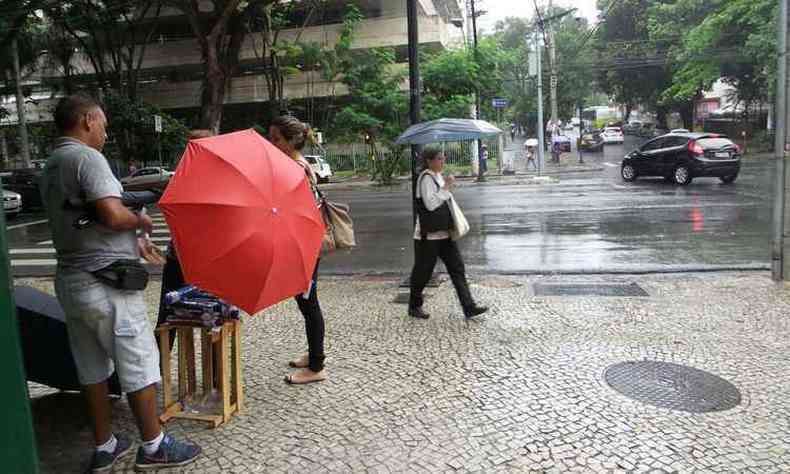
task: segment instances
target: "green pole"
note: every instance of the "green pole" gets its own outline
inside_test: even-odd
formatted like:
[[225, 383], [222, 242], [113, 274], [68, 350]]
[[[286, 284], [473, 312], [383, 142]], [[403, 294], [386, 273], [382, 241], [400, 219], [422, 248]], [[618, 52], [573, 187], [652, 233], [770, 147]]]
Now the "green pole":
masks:
[[0, 463], [3, 467], [3, 471], [23, 474], [39, 472], [37, 452], [28, 392], [22, 357], [20, 336], [13, 298], [9, 256], [6, 239], [6, 229], [4, 212], [0, 212], [0, 372], [3, 378], [3, 388], [0, 392], [0, 404], [3, 422], [0, 428]]

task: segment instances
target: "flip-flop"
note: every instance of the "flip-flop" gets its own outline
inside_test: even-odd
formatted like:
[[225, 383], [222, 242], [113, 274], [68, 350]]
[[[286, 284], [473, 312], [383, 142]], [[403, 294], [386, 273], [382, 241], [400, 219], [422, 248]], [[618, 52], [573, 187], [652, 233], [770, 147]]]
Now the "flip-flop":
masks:
[[295, 359], [288, 362], [288, 365], [293, 368], [307, 368], [309, 365], [309, 361], [307, 357], [301, 357], [296, 359]]
[[284, 380], [286, 384], [293, 385], [306, 384], [323, 381], [326, 380], [326, 375], [325, 375], [321, 378], [312, 379], [303, 381], [294, 381], [293, 376], [293, 374], [289, 374], [284, 377]]

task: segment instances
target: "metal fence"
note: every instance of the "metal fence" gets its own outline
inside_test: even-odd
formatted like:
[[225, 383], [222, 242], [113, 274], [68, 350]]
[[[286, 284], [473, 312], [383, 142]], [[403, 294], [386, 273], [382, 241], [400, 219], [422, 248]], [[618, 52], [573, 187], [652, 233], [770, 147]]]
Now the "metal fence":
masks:
[[[305, 154], [322, 154], [334, 172], [343, 171], [364, 172], [370, 168], [371, 152], [369, 147], [363, 143], [354, 143], [350, 144], [325, 144], [322, 149], [310, 149]], [[458, 142], [444, 143], [433, 145], [442, 149], [446, 157], [446, 165], [452, 172], [471, 172], [472, 159], [475, 155], [475, 140]], [[483, 140], [489, 153], [489, 169], [497, 163], [501, 154], [499, 146], [499, 139]], [[401, 171], [409, 170], [408, 156], [404, 154], [404, 163]], [[388, 149], [378, 149], [379, 160], [388, 153]]]

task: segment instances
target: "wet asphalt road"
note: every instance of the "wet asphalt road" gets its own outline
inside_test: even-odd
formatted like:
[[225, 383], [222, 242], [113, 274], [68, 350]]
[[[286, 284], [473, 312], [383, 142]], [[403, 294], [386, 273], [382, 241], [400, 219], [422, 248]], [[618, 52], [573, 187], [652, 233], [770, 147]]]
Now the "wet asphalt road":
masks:
[[[558, 184], [509, 184], [492, 181], [483, 185], [469, 184], [458, 188], [454, 193], [472, 227], [471, 233], [460, 243], [467, 266], [474, 272], [528, 273], [535, 272], [627, 272], [767, 268], [770, 260], [772, 165], [770, 160], [745, 159], [739, 179], [733, 185], [724, 185], [716, 178], [698, 178], [688, 187], [678, 187], [658, 179], [624, 183], [619, 176], [619, 163], [623, 155], [637, 145], [634, 138], [628, 137], [625, 145], [607, 145], [604, 153], [585, 156], [585, 162], [598, 164], [599, 170], [560, 175]], [[353, 191], [329, 190], [330, 199], [350, 203], [359, 245], [353, 252], [336, 254], [322, 259], [322, 273], [408, 273], [412, 262], [410, 190], [405, 188], [394, 191], [363, 189]], [[50, 236], [45, 223], [38, 223], [41, 216], [31, 215], [9, 222], [9, 248], [44, 248]], [[15, 274], [45, 274], [53, 272], [51, 265], [42, 264], [41, 256], [23, 254], [18, 249], [12, 257]], [[38, 259], [38, 265], [25, 266], [24, 258]], [[564, 155], [567, 160], [577, 160], [574, 155]]]

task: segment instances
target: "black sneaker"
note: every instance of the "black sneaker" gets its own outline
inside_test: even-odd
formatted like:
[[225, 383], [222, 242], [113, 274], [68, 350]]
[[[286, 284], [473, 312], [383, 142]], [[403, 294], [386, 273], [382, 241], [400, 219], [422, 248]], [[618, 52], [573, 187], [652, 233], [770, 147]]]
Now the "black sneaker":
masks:
[[414, 317], [420, 319], [427, 319], [430, 317], [429, 313], [424, 312], [421, 306], [416, 308], [409, 308], [408, 312], [409, 316]]
[[484, 313], [488, 311], [489, 307], [475, 305], [465, 309], [464, 312], [466, 318], [469, 319]]
[[138, 450], [135, 466], [136, 471], [158, 470], [159, 469], [184, 466], [193, 462], [198, 457], [201, 452], [201, 448], [194, 444], [187, 442], [181, 442], [176, 440], [169, 435], [165, 435], [158, 450], [153, 455], [147, 455], [142, 445]]
[[122, 435], [115, 435], [117, 443], [114, 453], [109, 453], [105, 451], [96, 451], [93, 456], [89, 472], [96, 473], [109, 472], [118, 460], [131, 452], [132, 444], [129, 439]]

